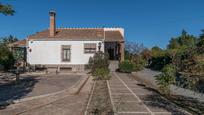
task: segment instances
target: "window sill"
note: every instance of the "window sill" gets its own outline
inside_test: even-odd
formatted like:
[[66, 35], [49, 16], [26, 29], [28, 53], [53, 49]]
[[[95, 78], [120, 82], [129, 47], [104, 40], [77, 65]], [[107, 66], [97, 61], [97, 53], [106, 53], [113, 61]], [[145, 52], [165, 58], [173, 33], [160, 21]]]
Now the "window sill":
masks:
[[62, 62], [70, 62], [70, 60], [62, 60]]
[[96, 52], [92, 53], [91, 52], [89, 53], [83, 53], [86, 54], [94, 54]]

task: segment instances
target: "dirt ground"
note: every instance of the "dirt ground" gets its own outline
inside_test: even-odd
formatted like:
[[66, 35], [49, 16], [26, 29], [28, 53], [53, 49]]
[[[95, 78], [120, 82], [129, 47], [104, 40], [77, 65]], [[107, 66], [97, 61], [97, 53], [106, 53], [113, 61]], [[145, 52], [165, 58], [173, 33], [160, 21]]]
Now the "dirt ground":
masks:
[[95, 114], [104, 115], [113, 115], [111, 114], [112, 112], [112, 107], [109, 94], [107, 84], [105, 80], [97, 80], [95, 83], [95, 85], [91, 101], [90, 105], [88, 109], [88, 115], [97, 115]]

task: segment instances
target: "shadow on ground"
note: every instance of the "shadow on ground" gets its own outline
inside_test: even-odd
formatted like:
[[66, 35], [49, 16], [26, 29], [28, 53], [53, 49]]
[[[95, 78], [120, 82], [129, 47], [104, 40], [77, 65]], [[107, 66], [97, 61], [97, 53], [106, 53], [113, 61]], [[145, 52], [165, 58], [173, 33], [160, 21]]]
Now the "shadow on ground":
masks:
[[[165, 100], [169, 99], [168, 100], [181, 107], [192, 113], [194, 115], [204, 115], [204, 102], [199, 101], [195, 98], [188, 97], [186, 96], [177, 95], [173, 95], [166, 97], [166, 96], [164, 97], [168, 99], [161, 100], [161, 96], [154, 96], [151, 95], [147, 97], [146, 96], [144, 100], [150, 100], [158, 102], [161, 102], [158, 104], [152, 103], [148, 103], [149, 106], [153, 106], [157, 107], [157, 106], [161, 108], [165, 108], [167, 111], [172, 112], [170, 111], [177, 112], [173, 110], [171, 106], [173, 105], [168, 103]], [[137, 84], [137, 85], [142, 87], [150, 91], [157, 93], [159, 95], [160, 95], [160, 94], [157, 89], [156, 84], [151, 84], [153, 83], [147, 80], [132, 76], [138, 81], [140, 81], [141, 84]], [[174, 114], [176, 114], [175, 112]], [[182, 112], [181, 114], [183, 114]], [[145, 84], [147, 85], [144, 85]], [[151, 87], [153, 88], [150, 88]], [[166, 106], [167, 105], [169, 106]]]
[[204, 113], [204, 102], [201, 102], [193, 98], [189, 97], [182, 96], [176, 95], [172, 95], [169, 97], [168, 98], [178, 105], [184, 108], [185, 108], [190, 111], [194, 114], [197, 115], [195, 114], [199, 115], [203, 115]]
[[158, 91], [154, 89], [147, 87], [144, 86], [146, 85], [137, 84], [138, 86], [142, 87], [147, 90], [153, 93], [151, 94], [153, 95], [147, 95], [142, 97], [143, 102], [144, 100], [145, 105], [146, 105], [154, 110], [155, 108], [155, 110], [159, 109], [157, 110], [162, 110], [167, 111], [174, 115], [186, 115], [186, 113], [181, 110], [176, 106], [175, 105], [174, 103], [170, 102], [170, 100], [168, 100], [160, 95]]
[[0, 109], [5, 109], [6, 107], [7, 106], [13, 103], [13, 100], [20, 99], [27, 94], [32, 91], [34, 86], [38, 81], [35, 76], [28, 76], [30, 77], [22, 78], [21, 78], [19, 83], [17, 85], [15, 81], [12, 81], [5, 84], [1, 84], [0, 87]]

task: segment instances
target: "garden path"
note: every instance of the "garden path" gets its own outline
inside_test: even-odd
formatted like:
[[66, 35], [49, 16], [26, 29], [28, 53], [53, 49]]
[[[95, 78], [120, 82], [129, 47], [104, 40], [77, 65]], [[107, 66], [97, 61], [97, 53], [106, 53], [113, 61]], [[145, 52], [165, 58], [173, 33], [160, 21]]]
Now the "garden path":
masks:
[[130, 74], [112, 72], [112, 76], [111, 80], [108, 81], [108, 86], [112, 104], [114, 109], [118, 115], [145, 115], [167, 115], [176, 114], [182, 115], [190, 114], [182, 110], [161, 96], [156, 92], [150, 88], [144, 86], [137, 81], [133, 79], [132, 75]]

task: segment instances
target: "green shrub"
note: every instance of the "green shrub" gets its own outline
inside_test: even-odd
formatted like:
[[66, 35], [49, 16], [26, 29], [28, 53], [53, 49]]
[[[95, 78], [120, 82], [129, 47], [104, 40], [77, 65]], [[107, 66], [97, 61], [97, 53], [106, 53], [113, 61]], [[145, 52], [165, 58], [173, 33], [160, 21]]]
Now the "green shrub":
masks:
[[119, 64], [119, 71], [122, 72], [127, 73], [131, 73], [132, 72], [134, 68], [134, 64], [130, 61], [128, 60], [126, 60], [122, 62]]
[[109, 62], [108, 55], [100, 51], [101, 52], [96, 52], [93, 57], [90, 57], [89, 62], [89, 66], [92, 72], [96, 70], [94, 69], [101, 68], [108, 68], [109, 64]]
[[142, 70], [145, 66], [147, 62], [146, 60], [142, 59], [142, 57], [138, 55], [134, 55], [131, 61], [134, 65], [133, 70], [134, 71], [138, 71]]
[[144, 67], [144, 65], [140, 64], [134, 64], [133, 71], [139, 71], [143, 69]]
[[170, 85], [174, 83], [175, 83], [176, 77], [176, 70], [174, 66], [172, 65], [167, 65], [162, 69], [162, 73], [156, 76], [156, 80], [157, 84], [159, 87], [161, 93], [166, 94], [168, 95], [170, 92]]
[[176, 74], [176, 70], [174, 66], [172, 65], [166, 65], [162, 70], [163, 73], [169, 76], [174, 76], [174, 78]]
[[90, 57], [89, 61], [89, 65], [88, 65], [91, 70], [91, 74], [92, 74], [95, 80], [105, 80], [109, 78], [111, 76], [108, 76], [110, 71], [109, 70], [109, 64], [108, 55], [102, 52], [96, 52], [93, 57]]
[[110, 70], [107, 68], [96, 68], [94, 72], [93, 73], [94, 80], [109, 80], [110, 78], [109, 74]]
[[156, 57], [152, 57], [151, 59], [151, 63], [149, 65], [150, 68], [154, 70], [160, 70], [158, 71], [163, 70], [161, 69], [165, 67], [164, 66], [171, 63], [171, 58], [169, 56], [165, 55], [166, 56], [162, 56], [158, 57], [160, 56]]

